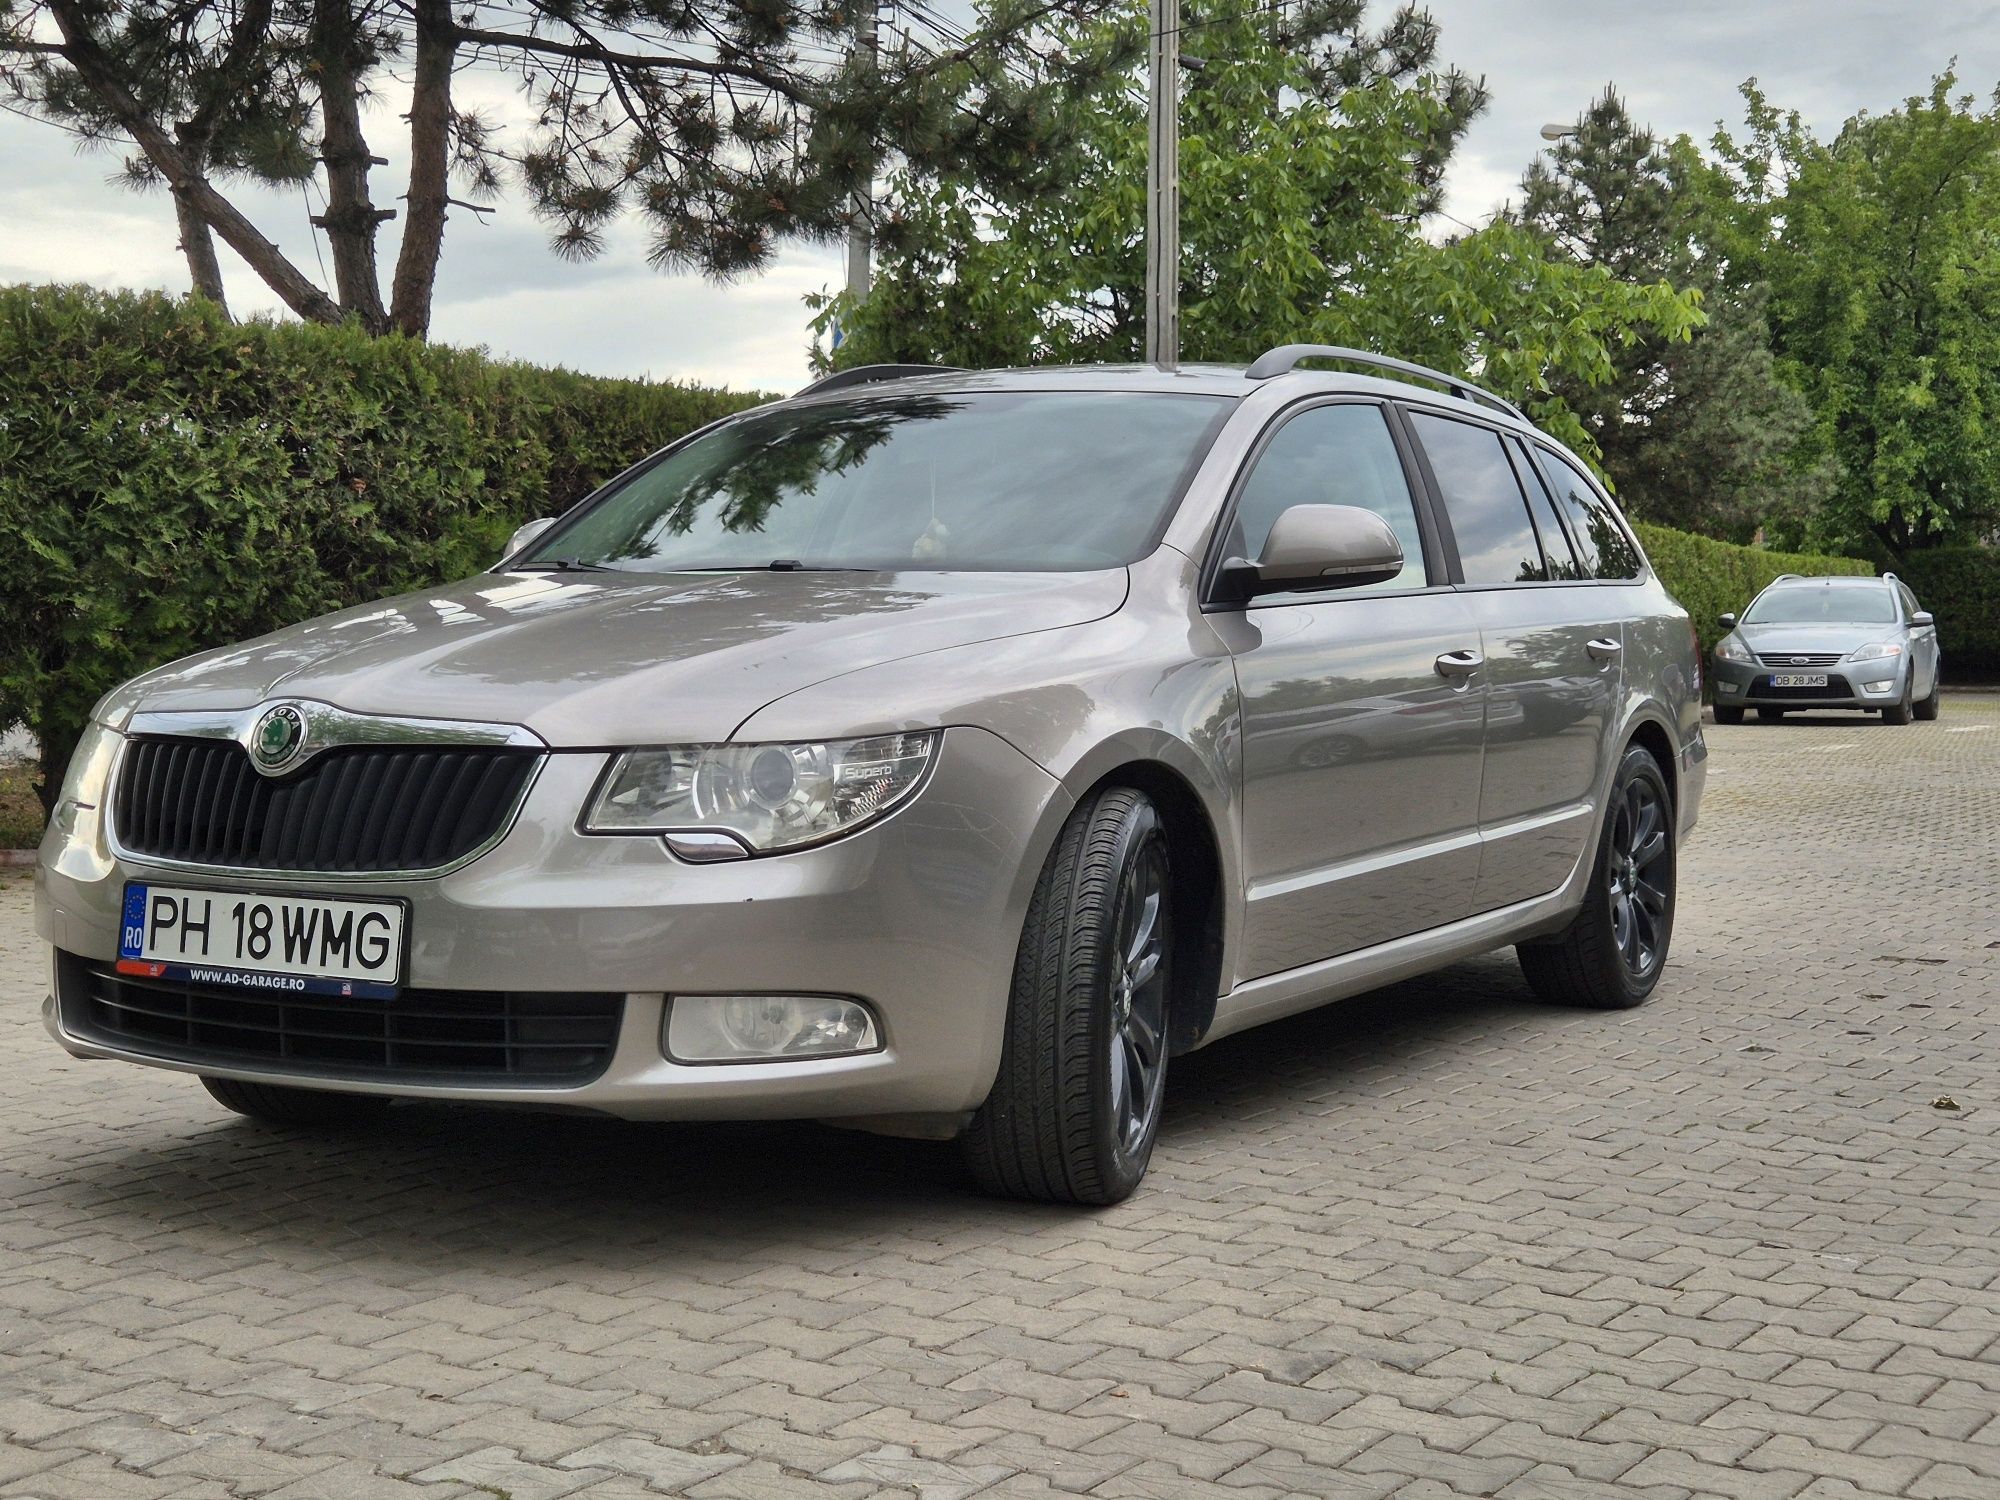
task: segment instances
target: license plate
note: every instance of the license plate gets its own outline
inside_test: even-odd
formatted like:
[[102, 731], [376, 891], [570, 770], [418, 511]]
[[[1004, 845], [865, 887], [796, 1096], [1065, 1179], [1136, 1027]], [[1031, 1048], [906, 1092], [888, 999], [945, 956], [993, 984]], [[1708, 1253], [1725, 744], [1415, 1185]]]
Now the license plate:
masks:
[[118, 972], [263, 993], [290, 993], [385, 998], [395, 995], [402, 976], [407, 909], [401, 900], [354, 900], [129, 883], [125, 889]]
[[1782, 688], [1825, 688], [1828, 684], [1828, 675], [1824, 673], [1781, 673], [1771, 676], [1771, 686]]

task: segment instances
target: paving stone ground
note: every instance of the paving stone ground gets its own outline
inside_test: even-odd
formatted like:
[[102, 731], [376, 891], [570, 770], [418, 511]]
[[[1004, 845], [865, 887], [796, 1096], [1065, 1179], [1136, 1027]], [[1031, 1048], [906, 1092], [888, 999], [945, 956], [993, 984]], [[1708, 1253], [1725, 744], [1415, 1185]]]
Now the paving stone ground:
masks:
[[0, 884], [0, 1495], [88, 1500], [448, 1500], [452, 1497], [995, 1496], [1716, 1497], [2000, 1497], [2000, 698], [1952, 697], [1941, 722], [1901, 729], [1844, 717], [1714, 730], [1709, 804], [1686, 862], [1674, 963], [1654, 1002], [1631, 1014], [1573, 1014], [1535, 1004], [1503, 955], [1236, 1039], [1177, 1063], [1151, 1180], [1131, 1203], [1094, 1214], [975, 1198], [949, 1150], [805, 1126], [685, 1128], [399, 1106], [381, 1132], [343, 1141], [280, 1136], [223, 1115], [187, 1077], [63, 1057], [39, 1026], [45, 960], [31, 933], [26, 879]]

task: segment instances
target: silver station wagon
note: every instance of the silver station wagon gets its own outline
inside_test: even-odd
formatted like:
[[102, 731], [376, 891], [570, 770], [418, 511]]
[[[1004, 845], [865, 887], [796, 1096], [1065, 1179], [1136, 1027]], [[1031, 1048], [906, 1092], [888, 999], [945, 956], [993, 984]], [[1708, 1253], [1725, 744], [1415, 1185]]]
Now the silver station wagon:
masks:
[[1123, 1198], [1147, 1169], [1172, 1057], [1253, 1026], [1508, 944], [1549, 1001], [1635, 1006], [1659, 983], [1673, 927], [1677, 847], [1694, 825], [1706, 770], [1693, 630], [1586, 467], [1500, 399], [1439, 373], [1352, 350], [1289, 345], [1243, 367], [844, 372], [653, 455], [559, 519], [524, 527], [502, 564], [471, 580], [349, 610], [149, 672], [105, 697], [73, 761], [39, 863], [37, 928], [56, 950], [47, 1025], [70, 1052], [197, 1073], [223, 1105], [283, 1125], [338, 1125], [408, 1097], [588, 1110], [645, 1120], [813, 1118], [962, 1143], [974, 1177], [996, 1192], [1095, 1204]]

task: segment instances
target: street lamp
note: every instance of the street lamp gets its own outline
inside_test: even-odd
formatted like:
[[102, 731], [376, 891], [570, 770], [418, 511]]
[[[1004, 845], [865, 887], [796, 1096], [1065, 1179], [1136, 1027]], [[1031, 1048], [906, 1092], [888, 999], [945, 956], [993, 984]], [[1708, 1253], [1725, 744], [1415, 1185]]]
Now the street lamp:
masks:
[[1553, 143], [1579, 134], [1579, 126], [1574, 124], [1549, 123], [1542, 126], [1539, 133], [1542, 139]]

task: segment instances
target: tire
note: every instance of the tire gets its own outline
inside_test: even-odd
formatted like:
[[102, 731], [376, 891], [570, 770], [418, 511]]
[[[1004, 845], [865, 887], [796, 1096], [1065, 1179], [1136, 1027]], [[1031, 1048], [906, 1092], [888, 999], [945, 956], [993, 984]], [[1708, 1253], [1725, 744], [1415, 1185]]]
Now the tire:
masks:
[[1167, 1009], [1172, 979], [1171, 869], [1164, 825], [1152, 803], [1134, 788], [1113, 787], [1093, 795], [1065, 824], [1032, 896], [1014, 971], [1002, 1058], [994, 1087], [963, 1137], [964, 1157], [981, 1188], [996, 1196], [1106, 1206], [1126, 1198], [1143, 1178], [1158, 1131], [1167, 1065]]
[[1914, 715], [1914, 708], [1911, 696], [1913, 692], [1914, 684], [1913, 680], [1906, 684], [1903, 696], [1899, 703], [1886, 707], [1882, 711], [1882, 717], [1885, 724], [1897, 726], [1904, 726], [1910, 724]]
[[1715, 722], [1719, 725], [1731, 726], [1740, 725], [1744, 722], [1745, 710], [1739, 706], [1726, 706], [1717, 705], [1714, 709]]
[[1787, 710], [1775, 707], [1759, 707], [1756, 711], [1758, 719], [1765, 721], [1779, 721], [1785, 717]]
[[1670, 944], [1676, 897], [1676, 856], [1671, 795], [1662, 769], [1646, 749], [1634, 745], [1626, 751], [1616, 775], [1585, 902], [1567, 928], [1550, 939], [1519, 945], [1516, 951], [1524, 974], [1536, 995], [1551, 1003], [1598, 1009], [1624, 1009], [1640, 1005], [1651, 995], [1664, 969]]
[[266, 1124], [290, 1128], [334, 1128], [372, 1123], [385, 1113], [391, 1102], [387, 1097], [262, 1084], [203, 1075], [201, 1081], [212, 1097], [234, 1112]]
[[1914, 716], [1917, 720], [1928, 722], [1938, 720], [1941, 709], [1941, 672], [1934, 677], [1932, 690], [1927, 697], [1915, 703], [1913, 708]]

